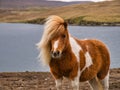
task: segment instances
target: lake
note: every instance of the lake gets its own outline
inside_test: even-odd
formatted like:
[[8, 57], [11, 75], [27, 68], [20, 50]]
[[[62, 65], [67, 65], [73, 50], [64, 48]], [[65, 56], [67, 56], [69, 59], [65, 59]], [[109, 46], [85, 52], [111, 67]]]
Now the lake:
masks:
[[[36, 43], [38, 43], [39, 42], [43, 32], [43, 25], [30, 24], [12, 23], [0, 23], [0, 72], [15, 72], [20, 71], [18, 72], [25, 71], [47, 71], [50, 69], [47, 67], [42, 65], [42, 63], [38, 61], [37, 57], [39, 53], [37, 49], [36, 48]], [[68, 28], [70, 33], [74, 36], [82, 39], [86, 39], [93, 38], [101, 40], [107, 45], [110, 51], [111, 57], [111, 68], [116, 68], [120, 67], [120, 31], [120, 27], [115, 27], [109, 26], [111, 27], [93, 26], [69, 26]]]

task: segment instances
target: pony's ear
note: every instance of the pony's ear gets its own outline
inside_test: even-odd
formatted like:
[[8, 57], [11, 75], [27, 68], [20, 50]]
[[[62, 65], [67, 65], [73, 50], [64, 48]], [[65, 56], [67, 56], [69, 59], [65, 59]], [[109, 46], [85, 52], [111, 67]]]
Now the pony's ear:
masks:
[[63, 24], [65, 28], [66, 30], [67, 28], [67, 24], [68, 26], [67, 22], [64, 22]]

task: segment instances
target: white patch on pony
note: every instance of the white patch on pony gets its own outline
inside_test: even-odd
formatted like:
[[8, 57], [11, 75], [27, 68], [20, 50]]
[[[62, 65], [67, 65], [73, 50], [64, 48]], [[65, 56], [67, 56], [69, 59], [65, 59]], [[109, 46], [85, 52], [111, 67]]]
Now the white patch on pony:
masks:
[[88, 51], [87, 53], [86, 51], [85, 55], [86, 59], [86, 63], [85, 67], [88, 67], [92, 65], [93, 64], [92, 59]]
[[82, 48], [80, 46], [73, 37], [70, 37], [70, 44], [73, 52], [76, 57], [78, 62], [80, 62], [80, 59], [79, 56], [80, 58], [79, 53], [81, 49], [82, 51]]
[[86, 38], [84, 39], [82, 40], [89, 40]]
[[80, 63], [80, 58], [79, 53], [81, 49], [82, 51], [82, 48], [80, 46], [73, 37], [70, 37], [70, 43], [72, 50], [72, 51], [76, 57], [78, 62], [78, 74], [77, 75], [71, 83], [72, 83], [73, 90], [79, 90], [79, 79], [81, 74], [80, 69], [80, 65], [79, 67]]
[[58, 47], [59, 41], [59, 40], [56, 40], [54, 43], [54, 50], [55, 52]]

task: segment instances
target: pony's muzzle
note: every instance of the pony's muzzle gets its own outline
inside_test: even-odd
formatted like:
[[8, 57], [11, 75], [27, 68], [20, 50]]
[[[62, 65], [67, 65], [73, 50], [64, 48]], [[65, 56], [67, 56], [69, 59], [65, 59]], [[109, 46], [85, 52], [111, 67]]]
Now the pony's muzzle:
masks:
[[61, 55], [60, 51], [51, 51], [51, 54], [53, 58], [59, 58]]

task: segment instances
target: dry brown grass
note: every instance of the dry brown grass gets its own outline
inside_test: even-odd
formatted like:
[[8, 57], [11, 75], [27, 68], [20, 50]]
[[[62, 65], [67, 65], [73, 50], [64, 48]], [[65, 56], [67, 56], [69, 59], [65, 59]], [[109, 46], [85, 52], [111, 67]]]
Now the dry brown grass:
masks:
[[0, 22], [22, 22], [28, 20], [33, 20], [33, 19], [41, 17], [42, 19], [41, 15], [42, 17], [42, 13], [44, 13], [44, 12], [49, 10], [46, 8], [41, 8], [37, 9], [37, 8], [32, 9], [30, 8], [31, 9], [17, 10], [12, 9], [8, 10], [0, 10], [0, 12], [3, 12], [1, 13], [0, 14]]
[[[22, 10], [4, 10], [0, 9], [0, 22], [26, 22], [41, 23], [41, 18], [42, 20], [50, 15], [58, 15], [62, 17], [67, 20], [72, 20], [70, 19], [74, 20], [76, 17], [76, 20], [74, 22], [75, 24], [80, 23], [80, 21], [84, 21], [88, 22], [86, 21], [93, 22], [105, 22], [116, 23], [120, 23], [120, 0], [114, 0], [116, 1], [106, 2], [93, 3], [83, 4], [71, 5], [62, 7], [52, 8], [30, 8]], [[83, 20], [79, 20], [80, 19], [81, 19], [80, 17], [82, 17], [82, 19]], [[77, 22], [77, 17], [78, 19], [78, 21]]]

